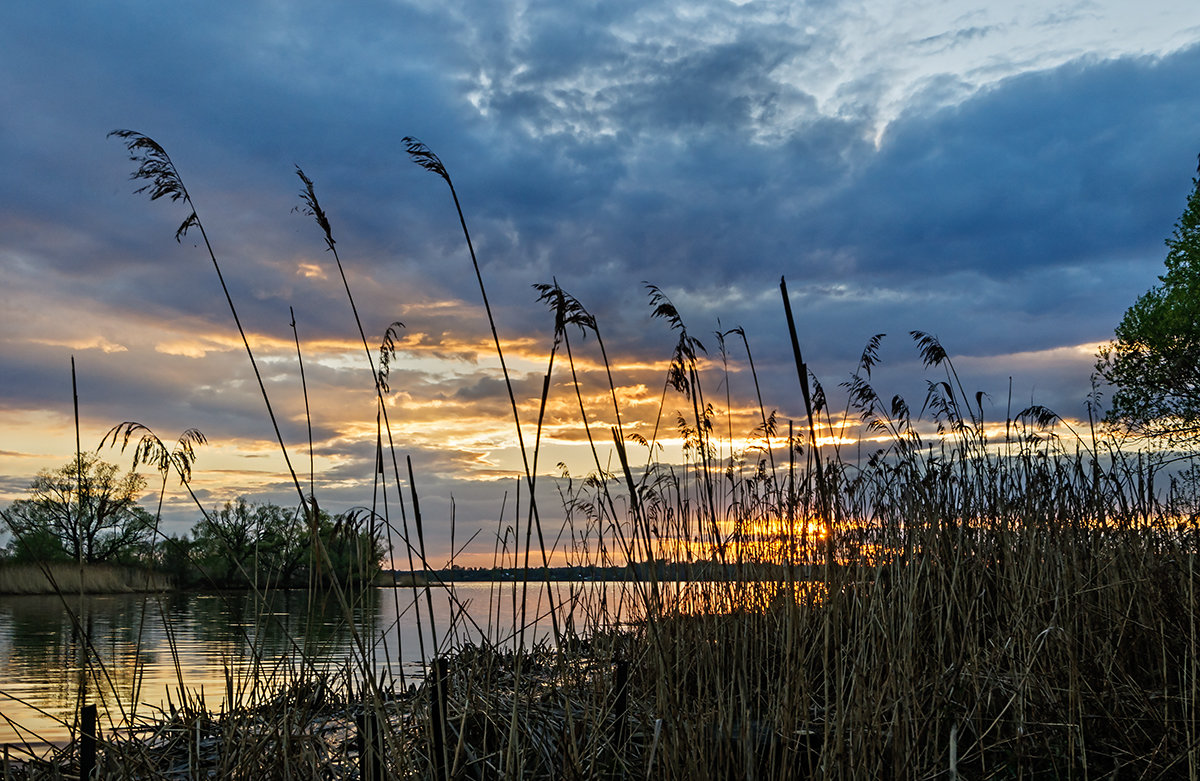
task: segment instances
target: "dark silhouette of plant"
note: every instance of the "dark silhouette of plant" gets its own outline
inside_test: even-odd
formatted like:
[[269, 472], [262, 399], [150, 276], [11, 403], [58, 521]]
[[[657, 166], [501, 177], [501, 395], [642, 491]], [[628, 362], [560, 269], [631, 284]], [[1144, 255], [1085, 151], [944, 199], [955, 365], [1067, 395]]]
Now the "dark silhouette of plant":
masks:
[[107, 134], [121, 139], [130, 155], [130, 160], [139, 165], [130, 178], [148, 183], [135, 190], [135, 194], [149, 193], [151, 201], [166, 197], [173, 201], [183, 201], [190, 212], [174, 234], [178, 243], [194, 227], [199, 230], [204, 244], [212, 262], [252, 367], [290, 475], [300, 498], [301, 505], [308, 511], [309, 501], [294, 470], [256, 360], [212, 246], [191, 198], [175, 165], [163, 147], [147, 136], [132, 130], [120, 129]]
[[[451, 177], [439, 157], [421, 141], [413, 137], [404, 137], [403, 142], [411, 159], [424, 169], [439, 176], [449, 187], [472, 262], [508, 393], [526, 479], [529, 486], [529, 511], [540, 540], [544, 539], [534, 488], [536, 482], [533, 468], [525, 444], [514, 390], [479, 265], [461, 205]], [[560, 634], [554, 603], [553, 591], [547, 588], [547, 596], [550, 604], [554, 635], [557, 640]], [[548, 552], [542, 543], [543, 571], [547, 574], [549, 565]]]

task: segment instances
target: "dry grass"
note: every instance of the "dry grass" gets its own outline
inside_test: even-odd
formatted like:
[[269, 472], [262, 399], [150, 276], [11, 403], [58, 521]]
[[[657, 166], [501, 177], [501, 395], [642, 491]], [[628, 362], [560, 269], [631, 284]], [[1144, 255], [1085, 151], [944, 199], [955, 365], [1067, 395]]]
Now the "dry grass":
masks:
[[155, 592], [168, 590], [172, 588], [168, 577], [162, 574], [138, 569], [96, 564], [80, 565], [72, 563], [53, 563], [49, 564], [0, 564], [0, 594], [26, 595], [62, 593], [66, 594], [93, 593]]
[[[1196, 529], [1150, 523], [1132, 528], [1064, 528], [1051, 518], [1052, 503], [1026, 525], [1008, 530], [999, 519], [980, 529], [928, 524], [890, 540], [907, 548], [894, 556], [848, 559], [816, 581], [690, 583], [683, 593], [663, 588], [661, 606], [630, 628], [600, 632], [517, 654], [491, 646], [461, 645], [417, 689], [401, 692], [297, 675], [280, 686], [273, 700], [243, 703], [218, 713], [197, 704], [142, 727], [105, 736], [99, 751], [106, 778], [184, 778], [199, 770], [227, 778], [353, 777], [362, 764], [361, 734], [378, 734], [380, 762], [389, 777], [452, 778], [1197, 778], [1198, 741]], [[695, 610], [705, 600], [720, 610]]]

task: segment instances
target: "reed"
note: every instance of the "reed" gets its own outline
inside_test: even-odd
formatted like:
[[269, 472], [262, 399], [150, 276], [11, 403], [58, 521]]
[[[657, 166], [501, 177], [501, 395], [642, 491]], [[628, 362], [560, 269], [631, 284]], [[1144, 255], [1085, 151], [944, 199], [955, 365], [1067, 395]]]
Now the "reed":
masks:
[[158, 592], [170, 590], [172, 586], [168, 577], [160, 573], [140, 569], [106, 565], [50, 562], [41, 564], [0, 564], [0, 594], [45, 595], [59, 593], [93, 593]]
[[[744, 329], [719, 331], [720, 360], [714, 362], [660, 287], [648, 286], [649, 305], [674, 340], [653, 435], [637, 435], [594, 317], [556, 282], [535, 286], [552, 317], [550, 354], [531, 443], [511, 528], [497, 531], [495, 561], [530, 571], [531, 553], [563, 556], [577, 566], [626, 567], [642, 577], [609, 584], [502, 584], [493, 597], [531, 604], [544, 587], [555, 630], [550, 642], [526, 642], [524, 634], [536, 616], [514, 608], [512, 625], [471, 626], [462, 610], [435, 628], [439, 647], [421, 677], [378, 677], [374, 647], [361, 641], [343, 669], [315, 665], [300, 639], [290, 660], [229, 672], [223, 704], [207, 702], [180, 683], [180, 703], [164, 712], [134, 715], [103, 730], [96, 758], [105, 778], [750, 778], [1200, 778], [1200, 516], [1193, 481], [1165, 478], [1168, 453], [1132, 451], [1120, 434], [1092, 426], [1082, 435], [1044, 408], [1032, 406], [994, 426], [985, 420], [982, 394], [969, 394], [946, 349], [929, 333], [910, 334], [929, 379], [927, 396], [914, 405], [872, 385], [883, 336], [872, 338], [843, 386], [847, 402], [836, 410], [800, 355], [800, 335], [788, 316], [797, 379], [794, 389], [760, 386]], [[412, 563], [414, 596], [435, 587], [456, 598], [426, 557], [413, 462], [403, 471], [384, 416], [387, 362], [398, 360], [393, 328], [376, 364], [312, 182], [302, 172], [304, 209], [322, 229], [354, 311], [380, 404], [379, 463], [392, 459], [394, 479], [367, 513]], [[556, 370], [563, 374], [595, 467], [585, 476], [538, 474], [539, 440]], [[453, 185], [442, 162], [421, 143], [406, 139], [413, 159], [449, 183], [494, 336], [498, 332]], [[731, 389], [739, 342], [753, 383], [734, 392], [756, 400], [752, 433], [734, 431]], [[14, 760], [12, 778], [50, 777], [79, 761], [75, 742], [44, 761]], [[818, 443], [818, 428], [851, 424], [859, 435], [880, 435], [873, 452]], [[665, 459], [657, 439], [676, 405], [675, 426], [686, 443], [683, 461]], [[559, 493], [563, 523], [556, 538], [538, 498], [549, 482]], [[585, 393], [584, 353], [594, 349], [603, 392]], [[772, 393], [803, 416], [789, 421], [763, 403]], [[361, 597], [362, 584], [343, 583], [338, 592], [348, 605]], [[403, 512], [400, 524], [386, 514], [388, 490]], [[412, 538], [404, 509], [404, 477], [415, 524]], [[518, 400], [509, 384], [515, 424]]]

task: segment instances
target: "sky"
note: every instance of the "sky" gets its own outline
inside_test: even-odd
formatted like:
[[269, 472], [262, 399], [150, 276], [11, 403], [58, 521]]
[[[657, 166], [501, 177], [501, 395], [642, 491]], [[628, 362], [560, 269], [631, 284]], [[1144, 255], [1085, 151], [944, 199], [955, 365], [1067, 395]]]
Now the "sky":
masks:
[[[1070, 419], [1083, 416], [1096, 354], [1131, 303], [1158, 280], [1167, 239], [1192, 187], [1200, 139], [1200, 4], [1184, 0], [987, 3], [965, 0], [907, 2], [670, 0], [626, 2], [69, 2], [46, 0], [7, 7], [0, 47], [0, 505], [22, 497], [38, 470], [64, 465], [75, 453], [70, 361], [75, 358], [82, 448], [95, 449], [113, 425], [136, 420], [169, 444], [193, 427], [209, 440], [199, 451], [191, 487], [209, 508], [238, 496], [293, 505], [297, 496], [215, 270], [196, 229], [175, 241], [186, 206], [135, 194], [134, 164], [112, 129], [130, 129], [155, 139], [172, 158], [194, 203], [255, 354], [295, 470], [309, 480], [327, 510], [372, 504], [377, 433], [374, 381], [338, 270], [314, 220], [300, 212], [298, 165], [314, 182], [373, 352], [391, 323], [401, 322], [386, 403], [396, 454], [411, 458], [433, 550], [445, 553], [479, 531], [470, 553], [490, 560], [499, 524], [514, 512], [521, 459], [490, 327], [448, 186], [409, 160], [403, 138], [418, 137], [444, 161], [462, 205], [529, 437], [553, 340], [553, 315], [531, 286], [555, 281], [596, 316], [631, 432], [651, 433], [677, 333], [652, 314], [647, 283], [661, 289], [704, 348], [707, 389], [743, 442], [755, 423], [754, 386], [740, 337], [727, 339], [724, 362], [715, 332], [744, 329], [768, 411], [796, 420], [802, 413], [778, 281], [786, 277], [805, 359], [834, 404], [869, 338], [885, 332], [875, 384], [920, 406], [927, 377], [909, 331], [935, 333], [992, 421], [1037, 402]], [[591, 463], [568, 368], [557, 356], [539, 473], [585, 475]], [[600, 438], [610, 442], [598, 343], [575, 333], [571, 346]], [[174, 480], [165, 488], [164, 528], [177, 534], [200, 515]], [[101, 456], [126, 466], [132, 453], [106, 446]], [[671, 429], [680, 398], [667, 396], [664, 427]]]

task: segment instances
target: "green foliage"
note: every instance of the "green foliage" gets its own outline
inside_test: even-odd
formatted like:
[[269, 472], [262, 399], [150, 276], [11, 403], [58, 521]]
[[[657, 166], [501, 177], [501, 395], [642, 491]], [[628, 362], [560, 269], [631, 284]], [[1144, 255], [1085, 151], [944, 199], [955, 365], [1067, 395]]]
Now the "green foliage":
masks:
[[189, 585], [194, 578], [195, 569], [192, 563], [192, 542], [186, 534], [181, 536], [169, 535], [165, 536], [158, 544], [158, 560], [162, 571], [169, 574], [174, 580], [177, 586]]
[[274, 504], [255, 504], [239, 498], [210, 513], [193, 527], [191, 538], [168, 538], [162, 545], [163, 565], [178, 578], [180, 585], [227, 588], [263, 588], [325, 585], [333, 577], [342, 582], [373, 579], [379, 573], [383, 550], [377, 539], [354, 513], [334, 517], [319, 510], [315, 525], [319, 544], [315, 544], [312, 529], [302, 512], [289, 510]]
[[12, 536], [11, 553], [34, 561], [38, 555], [48, 556], [50, 561], [62, 558], [90, 563], [103, 562], [135, 563], [148, 551], [154, 526], [153, 517], [136, 503], [146, 479], [132, 471], [120, 475], [117, 466], [99, 459], [98, 455], [87, 453], [55, 470], [42, 470], [29, 486], [29, 498], [16, 501], [0, 514]]
[[[274, 504], [252, 504], [241, 497], [210, 513], [192, 528], [192, 540], [182, 543], [182, 550], [191, 563], [188, 581], [193, 584], [223, 587], [269, 586], [290, 582], [302, 553], [299, 524], [294, 514]], [[181, 543], [168, 546], [176, 549], [175, 558], [180, 558]]]
[[1141, 434], [1164, 437], [1173, 442], [1200, 441], [1200, 180], [1193, 179], [1193, 189], [1184, 212], [1177, 222], [1172, 236], [1166, 240], [1168, 251], [1161, 283], [1140, 297], [1127, 311], [1115, 332], [1115, 340], [1101, 349], [1096, 371], [1115, 388], [1107, 419]]
[[314, 555], [307, 560], [308, 567], [307, 578], [314, 585], [324, 585], [335, 579], [342, 583], [371, 581], [379, 574], [384, 553], [380, 538], [381, 529], [373, 523], [369, 512], [352, 510], [333, 517], [322, 511], [318, 513], [316, 545], [310, 530], [306, 529], [302, 539]]
[[7, 560], [15, 564], [31, 564], [61, 562], [69, 562], [71, 558], [64, 549], [61, 540], [48, 529], [42, 528], [33, 530], [13, 539], [10, 544], [10, 550]]

